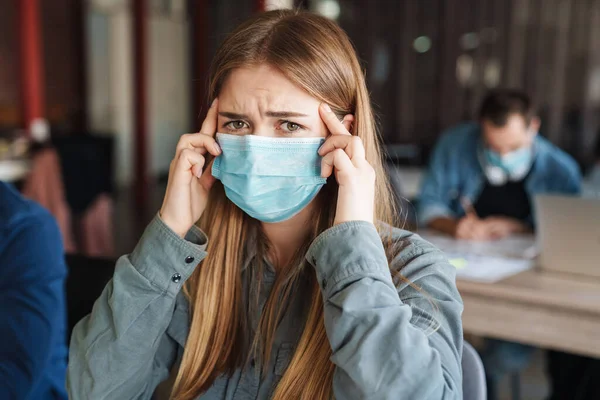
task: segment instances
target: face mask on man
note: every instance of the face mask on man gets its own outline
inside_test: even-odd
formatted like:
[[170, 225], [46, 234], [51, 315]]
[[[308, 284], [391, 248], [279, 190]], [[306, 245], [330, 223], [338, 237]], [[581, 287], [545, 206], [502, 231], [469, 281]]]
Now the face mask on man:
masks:
[[535, 150], [531, 144], [501, 155], [497, 152], [486, 147], [482, 150], [483, 166], [485, 174], [489, 182], [494, 185], [502, 185], [509, 181], [518, 181], [526, 177], [533, 165], [535, 157]]
[[284, 221], [294, 216], [311, 202], [326, 182], [326, 179], [321, 177], [321, 158], [318, 154], [318, 150], [323, 142], [324, 138], [275, 138], [252, 135], [236, 135], [217, 133], [217, 140], [223, 153], [215, 159], [212, 168], [212, 175], [223, 183], [227, 197], [248, 215], [263, 222], [271, 223]]

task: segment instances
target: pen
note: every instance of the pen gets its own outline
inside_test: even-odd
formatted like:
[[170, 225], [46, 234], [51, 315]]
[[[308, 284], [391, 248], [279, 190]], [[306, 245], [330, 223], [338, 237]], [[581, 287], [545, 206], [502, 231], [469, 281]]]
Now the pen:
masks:
[[470, 216], [478, 217], [477, 213], [473, 205], [470, 200], [466, 197], [462, 196], [460, 200], [461, 205], [464, 211], [465, 211], [465, 215]]

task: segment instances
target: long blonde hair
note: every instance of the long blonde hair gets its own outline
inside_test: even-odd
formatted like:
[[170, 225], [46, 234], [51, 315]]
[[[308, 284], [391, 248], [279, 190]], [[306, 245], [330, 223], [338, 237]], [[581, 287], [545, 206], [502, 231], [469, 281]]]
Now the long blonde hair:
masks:
[[[209, 98], [216, 98], [229, 74], [237, 68], [267, 64], [276, 68], [291, 81], [321, 102], [326, 102], [337, 115], [354, 114], [352, 134], [360, 137], [364, 145], [367, 160], [376, 171], [375, 206], [374, 220], [394, 226], [394, 203], [383, 166], [378, 135], [363, 72], [351, 42], [343, 30], [331, 20], [303, 11], [278, 10], [260, 14], [245, 22], [226, 38], [215, 57], [211, 68]], [[192, 309], [191, 326], [180, 368], [173, 388], [173, 398], [179, 400], [193, 399], [208, 389], [218, 376], [232, 373], [246, 362], [250, 351], [246, 345], [248, 330], [241, 275], [248, 241], [257, 247], [258, 256], [268, 251], [268, 244], [260, 232], [260, 225], [245, 214], [226, 198], [222, 185], [217, 181], [211, 191], [208, 204], [198, 225], [209, 237], [208, 255], [186, 283], [184, 288]], [[266, 366], [270, 358], [275, 333], [289, 299], [300, 281], [307, 281], [309, 303], [304, 327], [289, 365], [274, 392], [273, 399], [331, 399], [334, 364], [330, 361], [331, 351], [324, 325], [322, 296], [314, 274], [302, 260], [304, 252], [319, 233], [332, 226], [337, 198], [337, 184], [331, 178], [317, 198], [319, 210], [310, 234], [292, 262], [278, 271], [272, 290], [262, 312], [251, 350], [258, 354]]]

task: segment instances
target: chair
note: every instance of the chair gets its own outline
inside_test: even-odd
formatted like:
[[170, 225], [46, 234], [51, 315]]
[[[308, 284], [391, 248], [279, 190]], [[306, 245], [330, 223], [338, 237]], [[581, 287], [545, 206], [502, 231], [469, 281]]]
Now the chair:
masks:
[[486, 378], [483, 364], [477, 352], [466, 340], [463, 345], [462, 363], [463, 377], [463, 400], [487, 400], [487, 395]]
[[68, 325], [67, 338], [69, 343], [72, 330], [78, 321], [90, 313], [96, 300], [101, 294], [104, 288], [113, 275], [116, 261], [109, 259], [87, 257], [82, 255], [72, 255], [70, 254], [65, 257], [68, 270], [68, 276], [66, 284], [66, 289], [68, 320]]
[[114, 201], [112, 197], [113, 189], [113, 156], [114, 138], [107, 136], [86, 134], [57, 136], [53, 139], [52, 143], [58, 155], [62, 180], [64, 184], [65, 198], [73, 218], [73, 230], [75, 238], [75, 247], [70, 249], [70, 253], [80, 253], [92, 257], [114, 257], [113, 216]]

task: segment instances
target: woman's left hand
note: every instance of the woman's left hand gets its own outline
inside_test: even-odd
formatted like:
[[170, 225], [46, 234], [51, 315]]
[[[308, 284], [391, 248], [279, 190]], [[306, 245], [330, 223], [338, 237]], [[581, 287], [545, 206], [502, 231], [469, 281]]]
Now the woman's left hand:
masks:
[[354, 117], [348, 115], [343, 119], [348, 126], [339, 121], [337, 117], [326, 104], [321, 104], [319, 110], [322, 119], [331, 134], [319, 149], [319, 155], [323, 156], [321, 167], [322, 169], [321, 175], [327, 179], [333, 172], [339, 185], [337, 205], [334, 225], [350, 221], [365, 221], [373, 223], [374, 211], [375, 171], [365, 158], [365, 151], [362, 141], [359, 137], [350, 134], [349, 127]]

